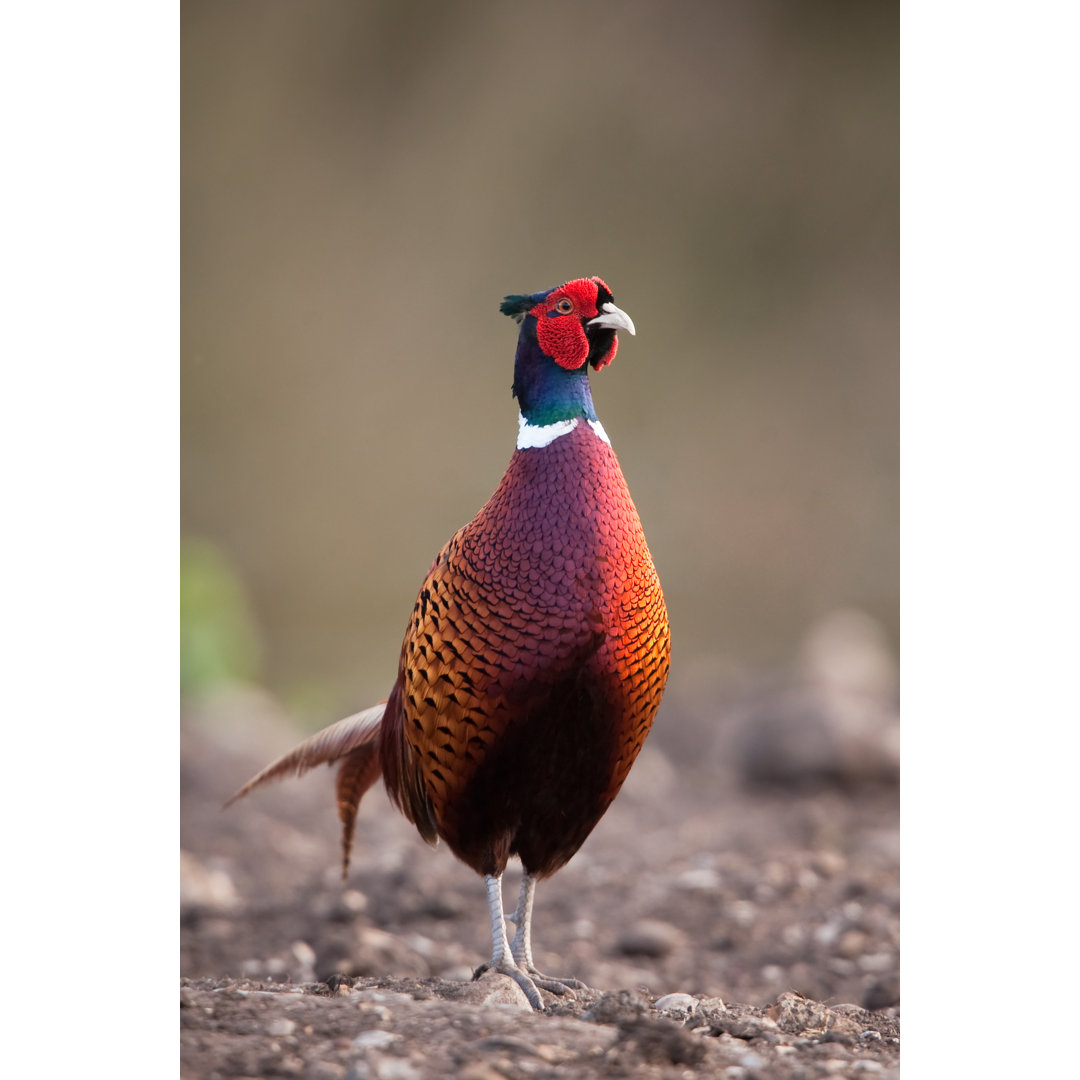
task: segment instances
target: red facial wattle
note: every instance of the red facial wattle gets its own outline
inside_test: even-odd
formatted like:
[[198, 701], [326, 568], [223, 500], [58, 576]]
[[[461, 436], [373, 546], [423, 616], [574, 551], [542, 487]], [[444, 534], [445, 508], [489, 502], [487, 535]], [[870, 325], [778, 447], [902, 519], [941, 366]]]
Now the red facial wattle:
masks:
[[590, 340], [585, 324], [601, 315], [601, 296], [610, 301], [611, 292], [599, 277], [572, 281], [552, 291], [529, 312], [537, 319], [537, 339], [544, 353], [565, 369], [576, 370], [588, 361], [597, 370], [611, 362], [617, 352], [617, 337], [613, 331], [603, 338], [602, 352], [597, 353], [595, 340]]

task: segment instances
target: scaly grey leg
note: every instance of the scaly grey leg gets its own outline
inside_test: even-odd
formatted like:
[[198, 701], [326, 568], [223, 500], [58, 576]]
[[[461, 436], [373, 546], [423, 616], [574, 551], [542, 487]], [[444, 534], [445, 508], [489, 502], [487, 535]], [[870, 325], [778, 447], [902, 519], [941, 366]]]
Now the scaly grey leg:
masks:
[[575, 979], [552, 978], [541, 974], [537, 969], [533, 960], [531, 949], [531, 922], [536, 879], [527, 872], [523, 875], [517, 908], [509, 918], [515, 925], [516, 931], [513, 940], [509, 946], [513, 959], [518, 967], [531, 975], [538, 986], [551, 992], [562, 995], [574, 989], [586, 989], [585, 984]]

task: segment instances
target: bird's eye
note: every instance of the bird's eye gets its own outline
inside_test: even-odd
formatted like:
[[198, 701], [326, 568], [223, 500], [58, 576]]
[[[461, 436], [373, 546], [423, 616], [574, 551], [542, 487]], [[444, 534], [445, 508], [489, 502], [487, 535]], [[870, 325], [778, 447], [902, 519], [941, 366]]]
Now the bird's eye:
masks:
[[556, 311], [564, 315], [572, 313], [573, 309], [573, 302], [568, 298], [564, 297], [557, 302], [555, 306]]

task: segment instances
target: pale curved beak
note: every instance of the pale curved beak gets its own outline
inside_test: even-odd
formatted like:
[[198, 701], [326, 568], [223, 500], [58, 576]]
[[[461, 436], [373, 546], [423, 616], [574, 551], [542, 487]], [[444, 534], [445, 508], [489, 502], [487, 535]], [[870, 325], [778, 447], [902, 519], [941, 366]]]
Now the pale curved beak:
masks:
[[595, 326], [605, 327], [619, 330], [625, 330], [632, 335], [636, 335], [634, 324], [630, 316], [615, 305], [609, 302], [602, 305], [601, 314], [593, 318], [585, 324], [590, 327]]

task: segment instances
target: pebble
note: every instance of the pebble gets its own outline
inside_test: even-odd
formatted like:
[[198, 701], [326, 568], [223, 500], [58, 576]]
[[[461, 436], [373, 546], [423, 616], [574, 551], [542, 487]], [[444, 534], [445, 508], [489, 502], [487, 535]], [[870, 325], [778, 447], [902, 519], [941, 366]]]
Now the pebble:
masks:
[[777, 1026], [771, 1019], [748, 1016], [742, 1016], [726, 1014], [712, 1018], [711, 1029], [714, 1034], [725, 1034], [734, 1038], [745, 1040], [761, 1038], [771, 1041], [771, 1037], [777, 1030]]
[[191, 853], [182, 849], [180, 853], [180, 903], [182, 908], [194, 907], [209, 911], [229, 912], [237, 908], [240, 903], [234, 884], [229, 874], [222, 868], [208, 866]]
[[782, 929], [781, 934], [781, 940], [787, 945], [794, 948], [802, 947], [805, 944], [807, 933], [804, 927], [798, 924], [789, 924]]
[[714, 891], [718, 889], [721, 883], [720, 875], [715, 869], [704, 867], [684, 870], [674, 880], [675, 887], [681, 890], [692, 891]]
[[347, 910], [354, 913], [365, 911], [368, 903], [366, 895], [357, 889], [348, 889], [342, 894], [341, 899], [342, 906]]
[[458, 1080], [505, 1080], [505, 1076], [502, 1072], [498, 1072], [484, 1062], [478, 1061], [473, 1061], [464, 1065], [458, 1073]]
[[631, 990], [606, 991], [582, 1016], [583, 1021], [605, 1024], [612, 1024], [634, 1019], [643, 1015], [647, 1008], [647, 1004], [641, 997]]
[[461, 1002], [477, 1005], [506, 1007], [531, 1012], [532, 1008], [524, 991], [511, 977], [495, 972], [488, 971], [478, 980], [465, 982], [455, 999]]
[[865, 950], [869, 941], [867, 933], [853, 928], [843, 934], [837, 946], [837, 950], [841, 956], [851, 959], [859, 957]]
[[895, 966], [895, 957], [889, 953], [875, 953], [861, 956], [858, 961], [859, 967], [865, 971], [875, 973], [887, 972]]
[[657, 958], [664, 957], [686, 941], [686, 937], [683, 931], [669, 923], [656, 920], [641, 920], [622, 933], [616, 943], [617, 950], [624, 955]]
[[789, 991], [780, 995], [776, 1003], [766, 1009], [765, 1016], [776, 1022], [780, 1029], [791, 1034], [800, 1034], [805, 1032], [824, 1031], [828, 1025], [829, 1009], [824, 1005]]
[[834, 877], [844, 872], [847, 867], [847, 860], [843, 854], [831, 849], [825, 849], [815, 855], [814, 862], [818, 871], [828, 877]]
[[411, 1005], [414, 1000], [412, 995], [374, 987], [353, 991], [355, 998], [358, 1002], [369, 1002], [381, 1005]]
[[395, 1057], [379, 1057], [374, 1063], [374, 1075], [380, 1080], [420, 1080], [422, 1074], [420, 1068], [409, 1060]]
[[683, 993], [672, 993], [662, 997], [655, 1002], [654, 1007], [658, 1012], [690, 1012], [694, 1010], [697, 1004], [697, 1000], [689, 994]]
[[738, 900], [729, 905], [726, 914], [735, 924], [741, 927], [751, 927], [758, 918], [758, 910], [755, 904], [747, 900]]
[[813, 936], [815, 941], [818, 945], [826, 948], [830, 947], [839, 939], [842, 929], [842, 925], [839, 920], [833, 919], [821, 925], [814, 930]]
[[303, 967], [308, 968], [313, 968], [317, 958], [315, 951], [308, 943], [302, 940], [297, 940], [292, 943], [291, 948], [292, 953], [297, 962]]
[[369, 1029], [358, 1034], [352, 1041], [352, 1047], [359, 1049], [384, 1049], [402, 1038], [402, 1035], [380, 1029]]
[[493, 1035], [471, 1044], [467, 1049], [471, 1053], [478, 1051], [504, 1051], [514, 1055], [515, 1059], [523, 1057], [536, 1057], [548, 1063], [554, 1061], [557, 1055], [550, 1047], [543, 1045], [535, 1045], [523, 1039], [508, 1035]]
[[863, 1004], [865, 1008], [872, 1011], [886, 1008], [899, 1004], [900, 1000], [900, 982], [896, 974], [890, 974], [877, 979], [868, 989], [864, 998]]
[[269, 1022], [266, 1029], [269, 1036], [276, 1037], [282, 1037], [292, 1035], [295, 1031], [297, 1027], [296, 1022], [286, 1018], [275, 1018]]
[[334, 1062], [322, 1061], [316, 1061], [309, 1064], [304, 1074], [304, 1080], [343, 1080], [347, 1070], [344, 1066]]

